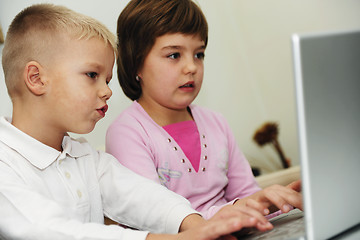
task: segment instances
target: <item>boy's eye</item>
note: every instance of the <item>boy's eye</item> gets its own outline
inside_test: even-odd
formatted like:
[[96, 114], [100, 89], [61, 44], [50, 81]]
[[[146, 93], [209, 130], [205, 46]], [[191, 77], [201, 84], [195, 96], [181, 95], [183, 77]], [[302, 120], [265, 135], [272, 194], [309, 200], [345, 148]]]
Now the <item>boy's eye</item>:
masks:
[[91, 78], [96, 78], [98, 74], [95, 72], [89, 72], [85, 74], [87, 75], [87, 76]]
[[199, 59], [204, 59], [205, 57], [205, 53], [204, 52], [201, 52], [196, 54], [195, 53], [195, 57]]
[[180, 57], [180, 53], [175, 53], [168, 55], [169, 58], [176, 59]]

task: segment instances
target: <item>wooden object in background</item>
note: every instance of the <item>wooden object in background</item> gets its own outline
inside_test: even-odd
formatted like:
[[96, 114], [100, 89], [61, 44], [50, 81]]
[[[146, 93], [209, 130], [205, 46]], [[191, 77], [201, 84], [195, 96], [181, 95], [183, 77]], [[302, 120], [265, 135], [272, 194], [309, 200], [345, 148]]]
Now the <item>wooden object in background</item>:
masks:
[[256, 131], [253, 137], [254, 141], [260, 146], [262, 146], [266, 144], [272, 144], [279, 156], [282, 163], [283, 168], [289, 168], [290, 166], [290, 162], [285, 156], [280, 144], [278, 140], [278, 136], [279, 132], [277, 123], [270, 122], [266, 122], [258, 129]]
[[4, 43], [4, 37], [1, 25], [0, 26], [0, 44]]

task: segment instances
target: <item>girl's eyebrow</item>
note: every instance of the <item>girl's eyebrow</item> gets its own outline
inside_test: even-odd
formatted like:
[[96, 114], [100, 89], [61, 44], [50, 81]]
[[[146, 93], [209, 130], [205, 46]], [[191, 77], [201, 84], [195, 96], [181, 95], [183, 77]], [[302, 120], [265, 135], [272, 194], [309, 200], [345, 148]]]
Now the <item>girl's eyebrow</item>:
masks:
[[198, 49], [206, 49], [206, 46], [205, 45], [201, 45]]
[[168, 45], [170, 46], [166, 46], [162, 48], [162, 50], [175, 49], [180, 49], [183, 47], [176, 45]]
[[[177, 45], [168, 45], [170, 46], [166, 46], [160, 49], [163, 50], [167, 50], [171, 49], [169, 50], [176, 49], [180, 49], [184, 48], [184, 47]], [[196, 50], [200, 50], [201, 48], [201, 50], [206, 48], [205, 45], [202, 45], [197, 48], [196, 49]]]

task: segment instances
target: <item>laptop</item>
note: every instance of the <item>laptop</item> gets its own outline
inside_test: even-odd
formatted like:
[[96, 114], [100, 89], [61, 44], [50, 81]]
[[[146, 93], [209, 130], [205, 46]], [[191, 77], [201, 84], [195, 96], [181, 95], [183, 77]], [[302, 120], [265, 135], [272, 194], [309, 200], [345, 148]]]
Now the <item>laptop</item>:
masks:
[[[304, 212], [296, 210], [273, 219], [274, 229], [266, 233], [253, 232], [240, 239], [360, 239], [360, 81], [360, 29], [351, 31], [324, 32], [309, 34], [293, 34], [292, 39], [298, 130]], [[291, 231], [297, 227], [303, 228], [298, 232]], [[282, 234], [279, 228], [287, 230]]]

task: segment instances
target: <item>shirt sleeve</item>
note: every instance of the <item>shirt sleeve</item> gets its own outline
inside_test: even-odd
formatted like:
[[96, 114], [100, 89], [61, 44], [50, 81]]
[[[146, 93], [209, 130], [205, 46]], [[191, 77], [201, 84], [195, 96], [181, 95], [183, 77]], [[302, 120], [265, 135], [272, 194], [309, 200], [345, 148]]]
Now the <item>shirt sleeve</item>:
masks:
[[34, 190], [26, 184], [26, 180], [21, 178], [11, 167], [0, 160], [0, 217], [0, 236], [6, 239], [27, 239], [31, 240], [48, 239], [67, 239], [90, 240], [94, 239], [103, 240], [120, 240], [144, 240], [149, 232], [145, 231], [136, 231], [119, 227], [114, 225], [108, 226], [97, 223], [84, 223], [74, 219], [69, 215], [67, 209], [54, 200], [47, 197], [39, 192]]
[[[193, 213], [200, 214], [192, 209], [189, 201], [177, 194], [169, 190], [163, 186], [133, 172], [122, 165], [110, 154], [99, 152], [101, 161], [97, 167], [98, 171], [100, 186], [102, 190], [103, 204], [105, 214], [110, 218], [120, 223], [133, 228], [146, 230], [155, 233], [178, 233], [180, 225], [185, 217]], [[120, 203], [119, 199], [123, 199]]]

